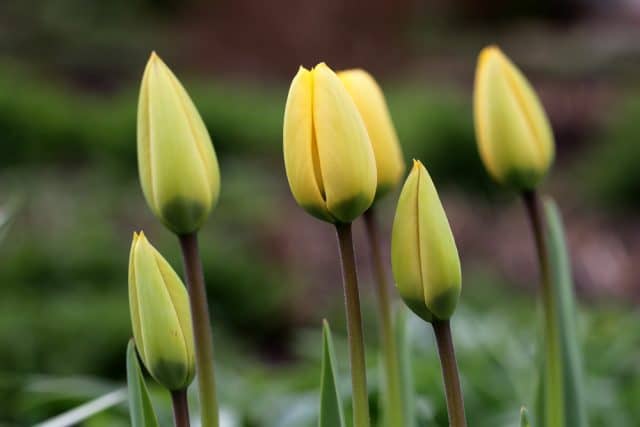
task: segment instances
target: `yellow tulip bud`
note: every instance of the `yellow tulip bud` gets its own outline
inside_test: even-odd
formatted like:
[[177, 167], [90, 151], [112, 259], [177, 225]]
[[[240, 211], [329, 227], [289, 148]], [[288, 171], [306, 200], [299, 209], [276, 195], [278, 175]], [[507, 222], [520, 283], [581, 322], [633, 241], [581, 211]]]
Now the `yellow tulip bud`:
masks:
[[533, 190], [545, 175], [553, 160], [554, 154], [554, 143], [552, 131], [544, 110], [535, 92], [527, 80], [514, 64], [496, 46], [490, 46], [483, 49], [479, 56], [475, 80], [474, 105], [475, 127], [480, 154], [485, 166], [496, 181], [519, 190]]
[[444, 210], [434, 185], [425, 167], [418, 161], [414, 161], [414, 165], [404, 185], [398, 203], [393, 225], [391, 246], [392, 268], [397, 289], [408, 306], [418, 315], [427, 321], [449, 319], [455, 310], [461, 289], [461, 271], [459, 257], [453, 236]]
[[218, 199], [220, 184], [220, 178], [217, 158], [207, 130], [197, 110], [186, 91], [171, 71], [156, 54], [152, 53], [143, 75], [139, 98], [137, 130], [137, 143], [139, 174], [143, 193], [153, 213], [172, 231], [179, 234], [184, 234], [199, 230]]
[[372, 76], [361, 68], [339, 72], [338, 75], [357, 106], [366, 127], [374, 152], [377, 170], [377, 183], [376, 200], [396, 187], [404, 174], [405, 165], [400, 145], [382, 90]]
[[285, 168], [292, 193], [299, 205], [318, 218], [330, 222], [351, 222], [369, 208], [373, 201], [376, 189], [376, 168], [374, 155], [364, 123], [353, 101], [340, 80], [329, 67], [322, 63], [309, 71], [301, 67], [291, 83], [284, 114], [283, 141]]
[[130, 312], [135, 343], [141, 358], [150, 374], [161, 384], [169, 390], [183, 390], [191, 383], [195, 372], [194, 345], [189, 301], [187, 291], [179, 277], [170, 265], [148, 241], [142, 232], [138, 234], [134, 233], [129, 262], [129, 294]]

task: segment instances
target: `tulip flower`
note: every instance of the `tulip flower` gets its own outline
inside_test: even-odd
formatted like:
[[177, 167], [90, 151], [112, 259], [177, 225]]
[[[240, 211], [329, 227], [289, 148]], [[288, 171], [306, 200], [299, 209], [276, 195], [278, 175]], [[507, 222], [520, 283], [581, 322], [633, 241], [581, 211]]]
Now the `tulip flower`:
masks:
[[483, 49], [479, 56], [475, 80], [474, 105], [475, 127], [480, 154], [485, 166], [496, 181], [519, 190], [533, 190], [545, 175], [553, 160], [554, 154], [554, 143], [552, 131], [544, 110], [534, 90], [518, 68], [495, 46], [490, 46]]
[[414, 161], [413, 168], [406, 181], [400, 195], [394, 220], [392, 232], [391, 252], [393, 273], [398, 291], [408, 306], [418, 315], [426, 321], [443, 320], [449, 319], [455, 310], [461, 290], [461, 269], [456, 245], [444, 210], [434, 185], [425, 167], [418, 161]]
[[161, 384], [171, 391], [185, 389], [191, 382], [195, 374], [194, 344], [188, 295], [185, 287], [177, 274], [165, 259], [148, 241], [142, 232], [138, 234], [134, 233], [129, 262], [129, 297], [131, 318], [135, 343], [141, 358], [150, 374]]
[[284, 114], [283, 139], [284, 157], [287, 176], [292, 193], [298, 204], [314, 216], [332, 223], [347, 223], [352, 221], [371, 206], [376, 192], [376, 167], [374, 154], [365, 125], [353, 100], [336, 74], [322, 62], [310, 71], [301, 67], [291, 83]]
[[139, 174], [143, 193], [152, 211], [169, 229], [178, 234], [186, 234], [196, 231], [200, 228], [218, 199], [220, 180], [217, 158], [207, 130], [197, 110], [186, 91], [171, 71], [156, 54], [152, 53], [143, 75], [139, 98], [137, 130], [137, 143]]
[[372, 76], [362, 69], [353, 69], [339, 72], [338, 75], [357, 106], [365, 125], [371, 142], [375, 157], [377, 170], [377, 181], [376, 200], [381, 197], [397, 186], [405, 171], [405, 165], [400, 145], [382, 90]]

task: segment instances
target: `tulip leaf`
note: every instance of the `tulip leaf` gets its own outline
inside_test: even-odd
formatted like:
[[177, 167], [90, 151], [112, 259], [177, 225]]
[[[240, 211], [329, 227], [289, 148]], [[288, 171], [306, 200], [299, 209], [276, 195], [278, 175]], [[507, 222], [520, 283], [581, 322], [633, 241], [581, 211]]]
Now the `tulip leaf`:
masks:
[[527, 407], [522, 407], [520, 411], [520, 427], [531, 427], [528, 417], [528, 412], [526, 408]]
[[564, 403], [565, 425], [573, 427], [584, 427], [588, 425], [584, 398], [582, 358], [578, 338], [574, 290], [569, 256], [564, 234], [564, 228], [559, 210], [553, 199], [547, 198], [544, 203], [544, 207], [547, 225], [547, 239], [549, 247], [549, 254], [552, 288], [555, 304], [557, 328], [560, 337], [561, 357], [561, 365], [563, 369]]
[[337, 387], [336, 364], [332, 338], [329, 324], [325, 319], [323, 322], [323, 342], [321, 376], [320, 399], [319, 427], [346, 427], [342, 403]]
[[134, 341], [130, 340], [127, 350], [127, 377], [129, 397], [130, 415], [132, 427], [158, 427], [158, 423], [148, 392], [144, 378], [139, 364], [135, 347]]
[[400, 375], [401, 389], [401, 394], [403, 402], [403, 407], [405, 427], [416, 427], [415, 406], [415, 392], [413, 379], [411, 341], [409, 335], [409, 327], [408, 320], [410, 313], [407, 307], [403, 304], [397, 306], [394, 326], [396, 329], [396, 337], [398, 345], [398, 359]]

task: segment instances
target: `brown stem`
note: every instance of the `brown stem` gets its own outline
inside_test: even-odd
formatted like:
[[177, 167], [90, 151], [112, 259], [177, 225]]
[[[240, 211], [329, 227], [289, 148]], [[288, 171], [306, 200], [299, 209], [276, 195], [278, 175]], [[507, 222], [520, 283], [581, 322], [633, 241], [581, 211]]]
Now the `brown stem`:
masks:
[[203, 273], [198, 246], [197, 233], [196, 232], [179, 236], [187, 280], [191, 309], [195, 346], [196, 370], [198, 382], [202, 427], [218, 427], [219, 423], [213, 357], [213, 344], [210, 319]]
[[436, 339], [441, 365], [446, 395], [449, 423], [451, 427], [466, 427], [466, 422], [462, 390], [461, 389], [457, 364], [451, 332], [449, 320], [434, 320], [432, 323]]
[[547, 427], [558, 427], [564, 425], [564, 409], [563, 378], [559, 331], [557, 327], [557, 320], [551, 278], [546, 228], [542, 212], [540, 199], [537, 191], [525, 191], [522, 195], [527, 211], [528, 216], [535, 241], [541, 277], [541, 290], [545, 323], [545, 361], [546, 365], [545, 374], [545, 419]]
[[189, 412], [187, 398], [186, 389], [181, 389], [183, 390], [172, 391], [171, 394], [175, 427], [190, 427]]
[[350, 223], [345, 224], [339, 223], [336, 227], [341, 256], [347, 324], [352, 382], [352, 395], [354, 427], [370, 427], [366, 374], [366, 369], [362, 323], [360, 307], [355, 257]]
[[374, 207], [372, 207], [363, 214], [370, 245], [370, 253], [376, 284], [375, 288], [377, 296], [378, 310], [384, 367], [387, 406], [386, 411], [387, 422], [391, 426], [404, 426], [403, 408], [401, 392], [398, 356], [396, 340], [393, 325], [390, 293], [380, 247], [378, 225]]

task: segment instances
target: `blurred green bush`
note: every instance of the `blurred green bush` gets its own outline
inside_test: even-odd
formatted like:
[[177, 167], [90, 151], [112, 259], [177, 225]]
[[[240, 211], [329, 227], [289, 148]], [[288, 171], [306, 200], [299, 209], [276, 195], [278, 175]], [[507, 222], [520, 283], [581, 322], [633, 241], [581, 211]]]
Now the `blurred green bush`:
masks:
[[575, 168], [577, 180], [573, 185], [599, 206], [611, 209], [635, 209], [640, 208], [640, 168], [638, 164], [640, 157], [640, 94], [636, 91], [630, 91], [616, 107], [607, 114], [608, 122], [603, 131], [592, 139], [592, 144], [583, 155], [579, 157]]
[[[113, 96], [92, 97], [74, 92], [5, 67], [0, 67], [0, 134], [3, 141], [3, 154], [0, 158], [0, 167], [10, 167], [47, 164], [70, 165], [86, 164], [99, 165], [112, 173], [134, 176], [136, 172], [135, 155], [137, 88]], [[387, 94], [391, 110], [407, 160], [417, 158], [422, 159], [438, 183], [448, 182], [475, 187], [488, 182], [476, 152], [470, 105], [467, 98], [451, 89], [435, 90], [414, 85], [389, 86]], [[211, 133], [213, 142], [219, 155], [237, 155], [258, 158], [266, 156], [280, 159], [283, 110], [287, 91], [284, 86], [267, 86], [215, 82], [211, 83], [196, 83], [186, 85]]]

